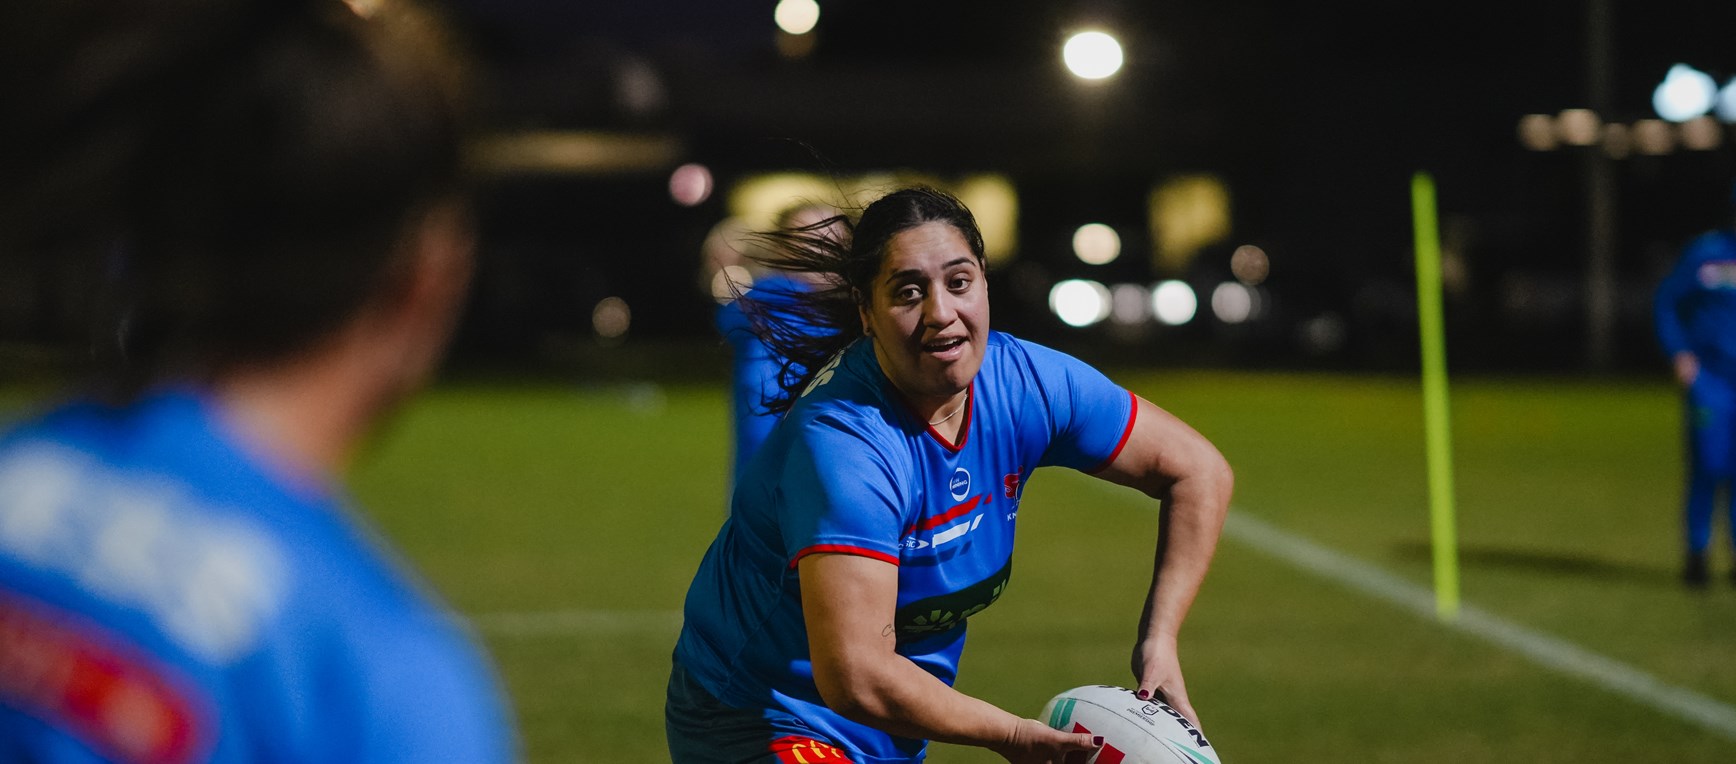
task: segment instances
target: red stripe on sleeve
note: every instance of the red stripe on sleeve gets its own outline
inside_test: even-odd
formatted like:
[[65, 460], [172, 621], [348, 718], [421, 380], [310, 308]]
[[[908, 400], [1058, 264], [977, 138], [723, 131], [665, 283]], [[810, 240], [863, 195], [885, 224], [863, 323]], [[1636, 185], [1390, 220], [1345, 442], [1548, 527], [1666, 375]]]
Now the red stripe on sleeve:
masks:
[[1094, 474], [1108, 468], [1117, 458], [1127, 443], [1133, 431], [1137, 419], [1138, 405], [1138, 397], [1129, 390], [1130, 404], [1130, 412], [1123, 432], [1117, 444], [1110, 455], [1099, 466], [1087, 471], [1087, 474]]
[[899, 565], [899, 561], [896, 556], [875, 550], [850, 545], [830, 544], [816, 544], [800, 550], [788, 564], [791, 569], [796, 568], [800, 560], [804, 557], [815, 553], [844, 554], [866, 557], [886, 562], [895, 566]]

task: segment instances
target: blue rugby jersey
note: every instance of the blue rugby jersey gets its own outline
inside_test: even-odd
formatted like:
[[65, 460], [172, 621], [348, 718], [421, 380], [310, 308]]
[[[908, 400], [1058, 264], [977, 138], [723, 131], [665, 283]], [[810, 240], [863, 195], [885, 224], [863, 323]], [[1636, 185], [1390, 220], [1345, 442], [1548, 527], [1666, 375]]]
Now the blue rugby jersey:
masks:
[[1727, 380], [1736, 380], [1736, 232], [1721, 230], [1702, 235], [1687, 246], [1678, 262], [1658, 287], [1654, 300], [1655, 326], [1661, 346], [1668, 356], [1688, 349], [1697, 355], [1704, 370]]
[[211, 401], [193, 391], [160, 392], [124, 408], [75, 403], [0, 437], [0, 760], [56, 762], [504, 762], [516, 756], [506, 706], [488, 664], [460, 626], [345, 508], [326, 486], [276, 473], [226, 429]]
[[1133, 430], [1133, 396], [1088, 366], [1062, 353], [991, 331], [956, 444], [947, 442], [910, 411], [881, 372], [870, 342], [858, 341], [827, 366], [766, 443], [735, 490], [732, 513], [703, 559], [688, 594], [675, 660], [717, 698], [731, 706], [766, 709], [769, 720], [786, 715], [868, 762], [922, 757], [926, 742], [891, 736], [840, 717], [825, 707], [813, 683], [796, 566], [802, 556], [819, 551], [862, 555], [899, 565], [896, 627], [899, 653], [950, 685], [954, 680], [968, 619], [1001, 597], [1010, 579], [1014, 536], [1023, 486], [1034, 469], [1051, 465], [1096, 471], [1111, 462]]
[[[777, 395], [783, 359], [755, 334], [751, 323], [736, 300], [719, 307], [715, 318], [717, 329], [731, 348], [731, 385], [733, 452], [733, 481], [739, 484], [748, 463], [778, 421], [780, 416], [765, 411], [764, 403]], [[780, 311], [781, 307], [796, 303], [809, 288], [804, 282], [786, 275], [774, 273], [759, 280], [746, 295], [779, 316], [784, 325], [805, 330], [813, 330], [797, 317]], [[799, 377], [804, 369], [792, 368], [792, 373]]]

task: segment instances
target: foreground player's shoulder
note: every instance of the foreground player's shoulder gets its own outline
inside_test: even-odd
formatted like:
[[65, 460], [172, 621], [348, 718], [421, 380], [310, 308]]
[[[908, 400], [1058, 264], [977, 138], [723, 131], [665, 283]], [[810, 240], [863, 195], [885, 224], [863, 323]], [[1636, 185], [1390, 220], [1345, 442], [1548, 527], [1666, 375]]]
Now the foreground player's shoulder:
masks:
[[1729, 229], [1718, 229], [1701, 234], [1692, 240], [1684, 249], [1684, 254], [1687, 259], [1695, 261], [1736, 259], [1736, 231]]

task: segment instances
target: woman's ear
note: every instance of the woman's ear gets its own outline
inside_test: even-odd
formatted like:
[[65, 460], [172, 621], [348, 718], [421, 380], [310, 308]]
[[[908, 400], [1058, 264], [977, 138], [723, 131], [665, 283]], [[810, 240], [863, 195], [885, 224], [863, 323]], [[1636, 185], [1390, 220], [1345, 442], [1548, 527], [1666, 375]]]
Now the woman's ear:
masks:
[[868, 307], [860, 291], [852, 286], [851, 291], [851, 297], [858, 309], [858, 313], [863, 335], [869, 337], [873, 337], [873, 332], [869, 320], [868, 311]]

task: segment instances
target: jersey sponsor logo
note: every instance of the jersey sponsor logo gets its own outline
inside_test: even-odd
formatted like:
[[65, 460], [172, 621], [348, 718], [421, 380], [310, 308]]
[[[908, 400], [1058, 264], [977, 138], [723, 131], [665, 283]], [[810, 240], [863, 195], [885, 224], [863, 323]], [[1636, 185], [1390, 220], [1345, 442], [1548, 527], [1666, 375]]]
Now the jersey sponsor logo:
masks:
[[776, 739], [770, 744], [769, 751], [774, 753], [779, 764], [852, 764], [846, 751], [829, 744], [805, 737], [792, 735]]
[[998, 571], [985, 579], [957, 591], [922, 599], [901, 607], [895, 611], [894, 624], [901, 638], [919, 638], [956, 628], [970, 617], [992, 605], [1004, 592], [1010, 580], [1011, 559]]
[[212, 737], [198, 705], [145, 654], [91, 625], [79, 624], [40, 605], [0, 595], [0, 702], [56, 726], [117, 762], [169, 764], [198, 760]]
[[254, 649], [266, 621], [275, 615], [281, 603], [287, 570], [283, 551], [263, 531], [237, 517], [223, 517], [196, 503], [174, 484], [122, 476], [76, 451], [40, 443], [19, 447], [0, 457], [0, 555], [60, 576], [121, 607], [143, 611], [165, 635], [199, 658], [222, 666]]
[[970, 492], [971, 479], [968, 471], [961, 467], [956, 469], [948, 483], [950, 494], [954, 501], [964, 501]]
[[1719, 260], [1702, 263], [1697, 272], [1698, 281], [1703, 288], [1712, 290], [1721, 289], [1736, 289], [1736, 260]]
[[[926, 519], [908, 528], [900, 544], [902, 548], [909, 551], [934, 550], [963, 538], [980, 526], [985, 513], [970, 514], [983, 502], [979, 495], [964, 503], [957, 505], [938, 515]], [[932, 564], [938, 560], [933, 558], [915, 560], [913, 564]], [[954, 543], [953, 548], [961, 546]]]

